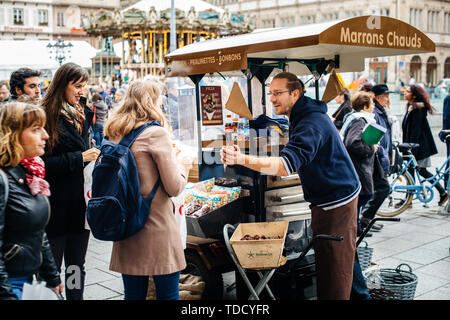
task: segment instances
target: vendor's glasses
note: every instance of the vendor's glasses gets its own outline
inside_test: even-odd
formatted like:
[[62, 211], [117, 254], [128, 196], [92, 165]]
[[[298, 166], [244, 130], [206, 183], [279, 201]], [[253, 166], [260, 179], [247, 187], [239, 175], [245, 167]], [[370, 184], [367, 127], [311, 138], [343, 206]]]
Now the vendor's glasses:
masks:
[[272, 95], [276, 97], [280, 96], [283, 93], [291, 92], [291, 90], [286, 90], [284, 91], [273, 92], [268, 92], [268, 96], [272, 96]]

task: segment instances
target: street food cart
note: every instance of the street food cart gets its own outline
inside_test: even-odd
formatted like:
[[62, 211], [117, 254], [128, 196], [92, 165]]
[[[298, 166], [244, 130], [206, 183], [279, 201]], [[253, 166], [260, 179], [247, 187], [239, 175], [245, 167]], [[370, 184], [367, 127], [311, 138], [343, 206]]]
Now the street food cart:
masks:
[[[253, 119], [262, 114], [274, 117], [272, 106], [267, 104], [266, 83], [275, 74], [281, 71], [288, 71], [298, 75], [309, 77], [315, 84], [314, 98], [319, 99], [319, 79], [333, 70], [338, 73], [364, 71], [366, 58], [435, 52], [435, 44], [424, 33], [403, 21], [383, 16], [363, 16], [343, 20], [300, 26], [257, 31], [247, 34], [199, 42], [177, 49], [166, 56], [166, 74], [169, 78], [178, 79], [180, 111], [178, 124], [182, 126], [191, 126], [186, 130], [180, 129], [178, 139], [183, 140], [182, 131], [186, 133], [191, 144], [197, 153], [197, 165], [190, 175], [190, 181], [202, 181], [214, 178], [225, 178], [234, 179], [244, 192], [240, 204], [229, 210], [224, 206], [221, 213], [233, 219], [227, 223], [248, 222], [263, 222], [290, 220], [284, 255], [297, 254], [306, 247], [312, 236], [310, 226], [311, 214], [309, 204], [304, 199], [298, 174], [285, 177], [267, 176], [240, 166], [224, 167], [220, 161], [219, 148], [228, 144], [238, 144], [243, 152], [276, 156], [288, 140], [288, 135], [270, 135], [264, 140], [254, 129], [247, 140], [227, 141], [223, 132], [225, 108], [220, 109], [216, 118], [204, 116], [206, 90], [215, 91], [222, 99], [219, 104], [224, 105], [229, 98], [233, 85], [238, 84]], [[212, 273], [220, 250], [220, 235], [214, 235], [212, 241], [188, 229], [188, 250], [198, 251], [197, 260], [202, 260]], [[205, 245], [211, 247], [213, 254], [205, 253]], [[210, 228], [205, 224], [203, 230]], [[191, 91], [185, 92], [190, 85]], [[193, 256], [192, 251], [186, 255]]]

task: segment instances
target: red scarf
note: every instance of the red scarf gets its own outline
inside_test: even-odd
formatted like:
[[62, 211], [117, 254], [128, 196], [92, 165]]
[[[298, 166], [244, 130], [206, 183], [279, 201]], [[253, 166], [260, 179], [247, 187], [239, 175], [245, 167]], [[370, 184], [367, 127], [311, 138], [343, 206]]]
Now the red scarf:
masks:
[[32, 195], [34, 196], [39, 193], [43, 194], [43, 195], [48, 197], [50, 196], [49, 183], [44, 179], [45, 175], [45, 164], [43, 160], [39, 157], [35, 157], [33, 158], [25, 158], [20, 161], [20, 163], [25, 169], [29, 173], [26, 173], [26, 180], [27, 184], [30, 189]]

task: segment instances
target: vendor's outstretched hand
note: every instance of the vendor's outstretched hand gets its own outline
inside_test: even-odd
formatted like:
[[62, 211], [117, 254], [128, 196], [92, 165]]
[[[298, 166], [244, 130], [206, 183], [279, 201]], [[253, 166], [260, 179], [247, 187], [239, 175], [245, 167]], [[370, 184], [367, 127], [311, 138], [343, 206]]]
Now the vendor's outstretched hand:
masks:
[[237, 145], [232, 145], [234, 146], [230, 146], [222, 147], [222, 148], [220, 152], [221, 156], [221, 160], [223, 164], [228, 165], [242, 164], [243, 162], [243, 158], [242, 160], [243, 155], [241, 154], [240, 149]]

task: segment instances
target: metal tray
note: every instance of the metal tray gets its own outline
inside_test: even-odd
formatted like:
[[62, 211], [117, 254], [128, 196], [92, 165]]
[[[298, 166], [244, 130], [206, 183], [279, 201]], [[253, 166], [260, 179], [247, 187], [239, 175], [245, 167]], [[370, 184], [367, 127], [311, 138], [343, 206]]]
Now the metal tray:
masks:
[[186, 216], [187, 235], [190, 235], [204, 238], [223, 239], [223, 228], [225, 224], [234, 224], [244, 222], [243, 216], [245, 203], [250, 200], [250, 196], [244, 196], [228, 204], [210, 212], [200, 217], [194, 217]]

